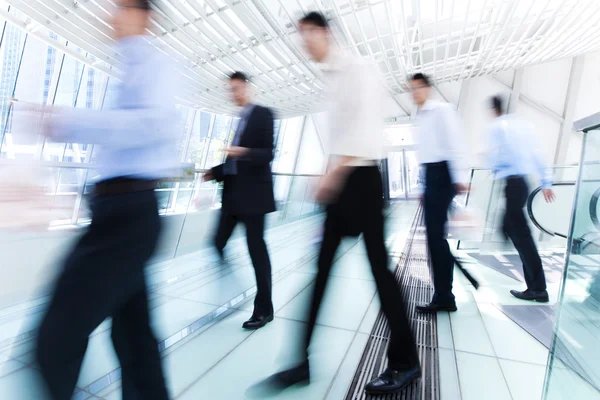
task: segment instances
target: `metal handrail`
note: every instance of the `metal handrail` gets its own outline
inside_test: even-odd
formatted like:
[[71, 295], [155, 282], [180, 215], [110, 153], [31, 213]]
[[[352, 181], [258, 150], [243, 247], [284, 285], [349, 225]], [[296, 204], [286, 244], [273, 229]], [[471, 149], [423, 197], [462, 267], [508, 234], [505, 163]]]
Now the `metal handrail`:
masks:
[[[567, 239], [567, 234], [560, 233], [551, 231], [543, 227], [535, 217], [532, 206], [533, 206], [533, 201], [536, 195], [542, 191], [544, 187], [539, 186], [528, 196], [527, 203], [527, 210], [529, 217], [534, 225], [541, 231], [551, 236], [556, 236]], [[553, 186], [575, 186], [576, 182], [572, 181], [566, 181], [564, 182], [557, 182], [553, 183]]]
[[[94, 163], [81, 163], [69, 162], [47, 161], [36, 161], [41, 167], [48, 168], [80, 169], [85, 170], [93, 170], [98, 169], [98, 165]], [[276, 176], [304, 177], [316, 177], [314, 178], [322, 177], [322, 175], [316, 174], [307, 174], [285, 173], [274, 172], [273, 175]], [[10, 166], [13, 165], [20, 165], [16, 160], [0, 159], [0, 166], [6, 165]], [[209, 169], [194, 169], [194, 173], [198, 173], [201, 174], [206, 173]]]

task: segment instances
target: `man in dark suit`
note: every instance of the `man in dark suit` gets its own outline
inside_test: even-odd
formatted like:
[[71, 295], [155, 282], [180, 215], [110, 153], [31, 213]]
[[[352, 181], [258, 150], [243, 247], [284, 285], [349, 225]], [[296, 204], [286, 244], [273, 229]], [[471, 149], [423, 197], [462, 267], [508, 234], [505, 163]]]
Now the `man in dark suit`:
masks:
[[273, 158], [274, 148], [274, 117], [270, 109], [251, 103], [249, 78], [243, 73], [235, 72], [229, 78], [234, 103], [241, 107], [240, 120], [231, 146], [227, 151], [227, 157], [225, 163], [211, 169], [204, 177], [205, 181], [214, 180], [224, 183], [222, 198], [221, 216], [215, 238], [215, 246], [221, 257], [227, 242], [238, 222], [243, 223], [246, 228], [247, 242], [249, 251], [255, 271], [257, 286], [257, 293], [252, 317], [242, 325], [247, 329], [259, 329], [273, 320], [273, 308], [271, 294], [271, 265], [264, 237], [265, 223], [265, 215], [275, 211], [272, 174], [270, 164]]

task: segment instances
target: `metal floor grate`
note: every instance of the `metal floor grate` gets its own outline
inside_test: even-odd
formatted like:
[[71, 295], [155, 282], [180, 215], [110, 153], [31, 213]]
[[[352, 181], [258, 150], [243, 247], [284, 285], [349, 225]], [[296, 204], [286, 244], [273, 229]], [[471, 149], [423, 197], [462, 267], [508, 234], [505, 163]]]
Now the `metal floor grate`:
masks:
[[380, 396], [369, 396], [364, 391], [365, 385], [372, 379], [380, 374], [387, 366], [387, 351], [389, 336], [388, 324], [382, 312], [379, 314], [346, 397], [347, 400], [439, 400], [438, 385], [439, 381], [436, 319], [435, 314], [416, 314], [415, 309], [416, 304], [429, 302], [433, 293], [433, 289], [430, 284], [429, 260], [424, 233], [423, 211], [420, 207], [413, 223], [409, 237], [402, 254], [395, 274], [402, 287], [408, 314], [418, 347], [422, 370], [422, 379], [414, 383], [402, 392], [394, 395]]

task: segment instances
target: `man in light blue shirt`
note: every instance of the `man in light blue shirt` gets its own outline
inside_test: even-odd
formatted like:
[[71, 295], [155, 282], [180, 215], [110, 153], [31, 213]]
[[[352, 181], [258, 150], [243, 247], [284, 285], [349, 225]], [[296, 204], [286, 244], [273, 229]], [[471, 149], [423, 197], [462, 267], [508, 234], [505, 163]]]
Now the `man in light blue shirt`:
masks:
[[496, 96], [491, 99], [491, 103], [495, 118], [489, 130], [488, 136], [491, 146], [491, 150], [488, 156], [488, 161], [497, 179], [505, 180], [506, 211], [503, 221], [503, 229], [506, 236], [510, 238], [518, 252], [523, 263], [523, 269], [527, 290], [521, 291], [511, 290], [511, 294], [519, 299], [542, 302], [549, 302], [543, 266], [523, 210], [530, 192], [525, 177], [537, 173], [541, 176], [544, 197], [547, 202], [554, 202], [555, 196], [552, 190], [552, 178], [550, 170], [546, 167], [540, 156], [535, 150], [538, 146], [533, 139], [531, 126], [512, 115], [505, 114], [502, 97]]
[[92, 217], [91, 224], [66, 260], [38, 333], [36, 356], [49, 397], [56, 400], [71, 399], [78, 378], [90, 334], [108, 317], [112, 318], [112, 339], [121, 367], [123, 398], [168, 400], [168, 396], [156, 339], [150, 326], [144, 267], [156, 248], [160, 230], [157, 200], [154, 191], [158, 179], [167, 177], [177, 164], [174, 151], [177, 139], [175, 104], [176, 74], [168, 58], [148, 42], [146, 31], [150, 24], [151, 9], [149, 0], [120, 0], [112, 20], [118, 52], [124, 57], [123, 81], [119, 84], [115, 108], [108, 110], [51, 110], [52, 115], [43, 132], [53, 141], [98, 144], [101, 148], [98, 158], [99, 179], [90, 202]]

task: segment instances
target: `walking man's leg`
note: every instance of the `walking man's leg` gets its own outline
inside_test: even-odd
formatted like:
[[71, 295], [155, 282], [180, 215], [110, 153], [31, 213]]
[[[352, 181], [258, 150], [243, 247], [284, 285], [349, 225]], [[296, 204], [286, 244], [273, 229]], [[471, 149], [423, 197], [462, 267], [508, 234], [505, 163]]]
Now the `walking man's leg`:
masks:
[[506, 197], [506, 203], [505, 230], [519, 254], [523, 264], [523, 269], [527, 290], [522, 292], [512, 290], [511, 294], [521, 299], [542, 302], [548, 302], [549, 298], [546, 289], [546, 282], [542, 262], [540, 257], [523, 210], [529, 193], [525, 179], [521, 177], [507, 179], [505, 191]]
[[266, 244], [264, 239], [265, 219], [265, 215], [257, 215], [255, 216], [247, 216], [243, 218], [246, 229], [247, 243], [251, 259], [254, 267], [257, 286], [257, 292], [254, 305], [254, 311], [250, 320], [244, 323], [244, 328], [249, 329], [257, 329], [262, 327], [273, 320], [272, 287], [272, 275], [271, 264]]
[[390, 330], [390, 342], [388, 350], [388, 369], [380, 376], [368, 384], [366, 388], [367, 392], [374, 394], [394, 393], [400, 391], [414, 380], [421, 376], [419, 361], [415, 342], [407, 316], [401, 289], [396, 280], [394, 275], [388, 268], [389, 259], [384, 239], [384, 219], [382, 213], [378, 213], [369, 218], [369, 224], [364, 233], [364, 238], [371, 267], [379, 295], [383, 312], [387, 319]]

